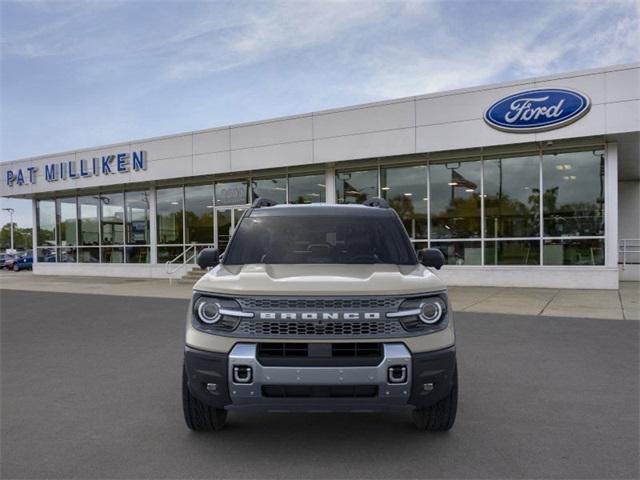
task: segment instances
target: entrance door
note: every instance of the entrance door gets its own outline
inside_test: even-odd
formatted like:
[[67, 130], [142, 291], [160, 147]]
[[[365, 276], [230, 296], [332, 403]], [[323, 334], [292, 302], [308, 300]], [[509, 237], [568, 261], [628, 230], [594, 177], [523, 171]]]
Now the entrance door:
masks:
[[216, 209], [216, 245], [221, 254], [225, 250], [242, 215], [246, 210], [247, 206], [239, 206], [237, 207], [222, 207]]

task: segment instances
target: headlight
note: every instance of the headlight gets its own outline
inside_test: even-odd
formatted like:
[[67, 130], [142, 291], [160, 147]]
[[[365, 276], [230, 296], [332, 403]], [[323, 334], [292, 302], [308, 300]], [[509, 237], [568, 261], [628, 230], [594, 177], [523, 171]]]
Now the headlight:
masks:
[[443, 329], [448, 325], [447, 298], [447, 292], [442, 292], [429, 296], [418, 296], [406, 299], [400, 306], [397, 312], [387, 312], [386, 318], [397, 318], [406, 330], [412, 332], [434, 332]]
[[254, 312], [243, 312], [238, 302], [231, 298], [220, 296], [210, 296], [199, 292], [195, 292], [192, 301], [192, 324], [194, 328], [206, 332], [220, 332], [231, 331], [235, 329], [243, 318], [254, 318]]
[[442, 318], [445, 307], [440, 299], [436, 297], [427, 299], [420, 304], [420, 312], [418, 316], [422, 322], [431, 325], [437, 323]]
[[220, 312], [221, 306], [220, 304], [206, 297], [201, 297], [197, 302], [195, 309], [197, 313], [198, 319], [204, 323], [209, 324], [215, 324], [220, 320], [221, 316]]

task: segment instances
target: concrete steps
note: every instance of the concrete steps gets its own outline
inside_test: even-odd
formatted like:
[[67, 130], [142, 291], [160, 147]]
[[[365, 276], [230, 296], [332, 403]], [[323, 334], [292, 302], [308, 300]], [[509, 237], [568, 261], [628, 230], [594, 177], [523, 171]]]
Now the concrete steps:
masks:
[[207, 272], [199, 268], [200, 267], [197, 267], [186, 270], [181, 278], [177, 279], [177, 283], [184, 284], [189, 284], [193, 285]]

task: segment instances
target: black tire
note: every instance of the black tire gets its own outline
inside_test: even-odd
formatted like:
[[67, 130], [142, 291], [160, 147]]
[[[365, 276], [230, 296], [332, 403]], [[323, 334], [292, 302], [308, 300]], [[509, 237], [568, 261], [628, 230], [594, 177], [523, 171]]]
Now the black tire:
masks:
[[412, 418], [415, 426], [420, 430], [434, 432], [451, 430], [455, 422], [457, 410], [458, 392], [458, 383], [457, 366], [454, 370], [453, 384], [451, 390], [447, 396], [429, 407], [415, 409], [412, 414]]
[[182, 389], [183, 411], [185, 421], [189, 429], [196, 431], [207, 431], [220, 430], [225, 426], [227, 415], [227, 411], [223, 409], [217, 409], [202, 402], [192, 395], [189, 389], [187, 379], [186, 369], [183, 368]]

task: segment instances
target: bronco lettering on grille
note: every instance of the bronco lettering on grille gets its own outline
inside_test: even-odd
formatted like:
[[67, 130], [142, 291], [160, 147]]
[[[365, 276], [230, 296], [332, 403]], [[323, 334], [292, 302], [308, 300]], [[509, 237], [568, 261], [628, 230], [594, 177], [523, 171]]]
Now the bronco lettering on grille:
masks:
[[304, 312], [300, 313], [294, 312], [259, 312], [259, 318], [265, 320], [295, 320], [299, 319], [304, 320], [378, 320], [382, 317], [379, 312], [326, 312], [322, 313], [310, 312]]

